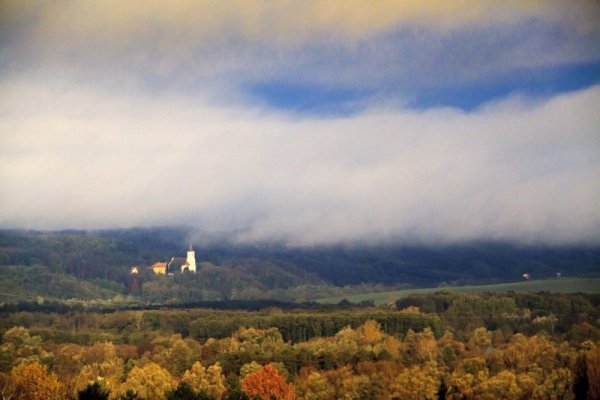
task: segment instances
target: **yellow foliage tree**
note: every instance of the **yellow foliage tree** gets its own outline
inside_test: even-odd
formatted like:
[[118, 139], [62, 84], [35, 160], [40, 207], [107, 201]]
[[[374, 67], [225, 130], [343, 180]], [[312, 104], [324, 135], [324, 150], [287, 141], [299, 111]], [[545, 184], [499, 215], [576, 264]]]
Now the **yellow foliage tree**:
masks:
[[498, 399], [511, 400], [517, 400], [522, 398], [523, 394], [523, 390], [518, 385], [517, 378], [513, 372], [505, 370], [490, 378], [480, 383], [474, 390], [477, 399], [486, 400], [494, 400]]
[[391, 385], [392, 397], [396, 398], [418, 400], [433, 400], [437, 399], [437, 395], [440, 384], [441, 374], [436, 361], [430, 361], [423, 365], [417, 365], [404, 369], [393, 381]]
[[381, 330], [380, 324], [374, 320], [367, 320], [365, 323], [356, 329], [357, 335], [358, 333], [360, 343], [363, 344], [373, 345], [379, 342], [384, 338], [384, 334]]
[[214, 364], [207, 369], [199, 362], [195, 362], [189, 370], [185, 371], [182, 381], [190, 385], [191, 388], [197, 392], [204, 392], [208, 394], [213, 398], [218, 400], [222, 399], [226, 392], [225, 378], [222, 373], [222, 369], [219, 363]]
[[538, 387], [536, 395], [534, 398], [554, 400], [570, 400], [574, 399], [573, 386], [573, 374], [569, 369], [563, 368], [558, 368], [550, 373], [546, 378], [542, 384]]
[[335, 400], [335, 390], [332, 384], [328, 380], [326, 376], [316, 370], [304, 370], [296, 379], [297, 386], [299, 393], [299, 397], [306, 400]]
[[128, 375], [127, 379], [121, 387], [121, 392], [125, 393], [130, 389], [140, 397], [149, 400], [161, 400], [165, 399], [165, 393], [173, 389], [174, 385], [173, 379], [169, 372], [155, 363], [151, 362], [141, 367], [134, 367]]
[[469, 341], [469, 347], [474, 350], [477, 349], [481, 351], [484, 351], [492, 345], [492, 332], [488, 331], [485, 327], [479, 327], [474, 330]]
[[114, 345], [110, 342], [97, 342], [90, 346], [85, 348], [81, 355], [81, 362], [85, 364], [101, 363], [108, 360], [112, 359], [116, 357], [116, 349]]
[[427, 327], [420, 333], [416, 333], [409, 329], [405, 339], [405, 343], [407, 347], [407, 351], [413, 362], [424, 362], [436, 360], [438, 355], [437, 342], [431, 329]]
[[[124, 373], [124, 363], [122, 359], [115, 356], [111, 359], [101, 362], [97, 362], [90, 364], [84, 365], [79, 373], [73, 381], [72, 390], [74, 394], [83, 389], [91, 382], [100, 379], [104, 381], [109, 388], [116, 388], [121, 384], [121, 380]], [[117, 394], [116, 391], [111, 391], [111, 398], [115, 398]]]

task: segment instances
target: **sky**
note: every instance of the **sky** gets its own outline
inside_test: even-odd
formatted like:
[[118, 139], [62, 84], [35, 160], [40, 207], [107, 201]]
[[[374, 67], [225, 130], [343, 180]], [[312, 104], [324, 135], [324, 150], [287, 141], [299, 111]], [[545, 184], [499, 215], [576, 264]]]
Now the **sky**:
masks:
[[53, 229], [88, 229], [145, 226], [188, 225], [205, 232], [229, 232], [241, 242], [276, 241], [298, 246], [361, 242], [450, 243], [489, 240], [548, 245], [600, 244], [600, 2], [592, 0], [461, 0], [403, 1], [381, 0], [228, 1], [6, 0], [0, 2], [0, 228]]

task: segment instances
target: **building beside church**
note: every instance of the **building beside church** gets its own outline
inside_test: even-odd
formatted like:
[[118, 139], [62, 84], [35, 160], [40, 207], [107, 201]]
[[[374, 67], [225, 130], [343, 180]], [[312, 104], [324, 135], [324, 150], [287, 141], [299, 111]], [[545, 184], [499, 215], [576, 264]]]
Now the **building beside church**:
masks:
[[164, 275], [168, 273], [167, 272], [168, 266], [166, 262], [156, 262], [150, 267], [155, 274], [160, 274]]

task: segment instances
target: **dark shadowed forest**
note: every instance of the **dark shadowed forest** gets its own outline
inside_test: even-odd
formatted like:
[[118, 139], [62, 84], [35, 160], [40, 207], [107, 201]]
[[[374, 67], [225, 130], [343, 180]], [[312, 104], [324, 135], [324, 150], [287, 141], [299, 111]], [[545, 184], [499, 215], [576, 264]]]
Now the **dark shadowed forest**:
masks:
[[[272, 244], [236, 245], [224, 239], [196, 236], [187, 228], [139, 228], [126, 230], [45, 232], [25, 231], [0, 231], [0, 298], [12, 302], [37, 298], [66, 300], [70, 299], [110, 301], [114, 304], [136, 302], [145, 304], [182, 303], [205, 301], [272, 299], [282, 301], [308, 301], [320, 298], [415, 287], [434, 287], [521, 281], [525, 272], [535, 279], [555, 278], [557, 273], [567, 276], [598, 277], [600, 272], [600, 248], [587, 246], [573, 247], [522, 246], [498, 243], [483, 243], [448, 246], [364, 245], [296, 248]], [[176, 269], [171, 277], [157, 276], [144, 267], [185, 253], [191, 237], [196, 237], [195, 247], [199, 266], [196, 275], [182, 275]], [[139, 276], [133, 281], [129, 270], [134, 265], [141, 266]]]

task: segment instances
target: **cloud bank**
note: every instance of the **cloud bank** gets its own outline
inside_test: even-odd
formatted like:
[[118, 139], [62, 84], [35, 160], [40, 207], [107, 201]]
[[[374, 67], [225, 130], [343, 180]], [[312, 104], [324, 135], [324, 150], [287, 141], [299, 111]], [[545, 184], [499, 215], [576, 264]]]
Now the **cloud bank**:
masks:
[[[299, 245], [396, 240], [406, 242], [458, 242], [482, 239], [555, 244], [600, 243], [600, 88], [595, 70], [600, 62], [600, 5], [595, 1], [386, 1], [333, 1], [271, 2], [255, 0], [223, 2], [167, 1], [9, 1], [0, 2], [0, 226], [49, 229], [130, 227], [144, 225], [189, 224], [206, 231], [235, 231], [239, 241], [279, 241]], [[316, 96], [312, 112], [290, 111], [294, 98]], [[450, 93], [478, 98], [455, 107], [443, 99]], [[591, 72], [585, 80], [566, 72], [583, 66]], [[337, 111], [333, 94], [341, 94], [343, 106]], [[435, 108], [418, 99], [437, 97]], [[281, 97], [282, 106], [274, 107], [274, 93]], [[543, 89], [529, 94], [532, 82]]]
[[600, 87], [556, 97], [540, 104], [516, 97], [488, 105], [469, 114], [455, 109], [434, 109], [427, 111], [376, 109], [353, 116], [333, 118], [300, 118], [248, 108], [221, 108], [197, 102], [197, 98], [154, 98], [127, 96], [70, 88], [67, 95], [25, 83], [5, 90], [0, 107], [3, 116], [1, 130], [12, 134], [2, 136], [0, 171], [1, 225], [43, 228], [104, 227], [186, 223], [208, 230], [241, 230], [241, 240], [283, 240], [296, 245], [360, 240], [459, 241], [482, 238], [557, 243], [596, 241], [600, 238], [600, 156], [599, 115]]

